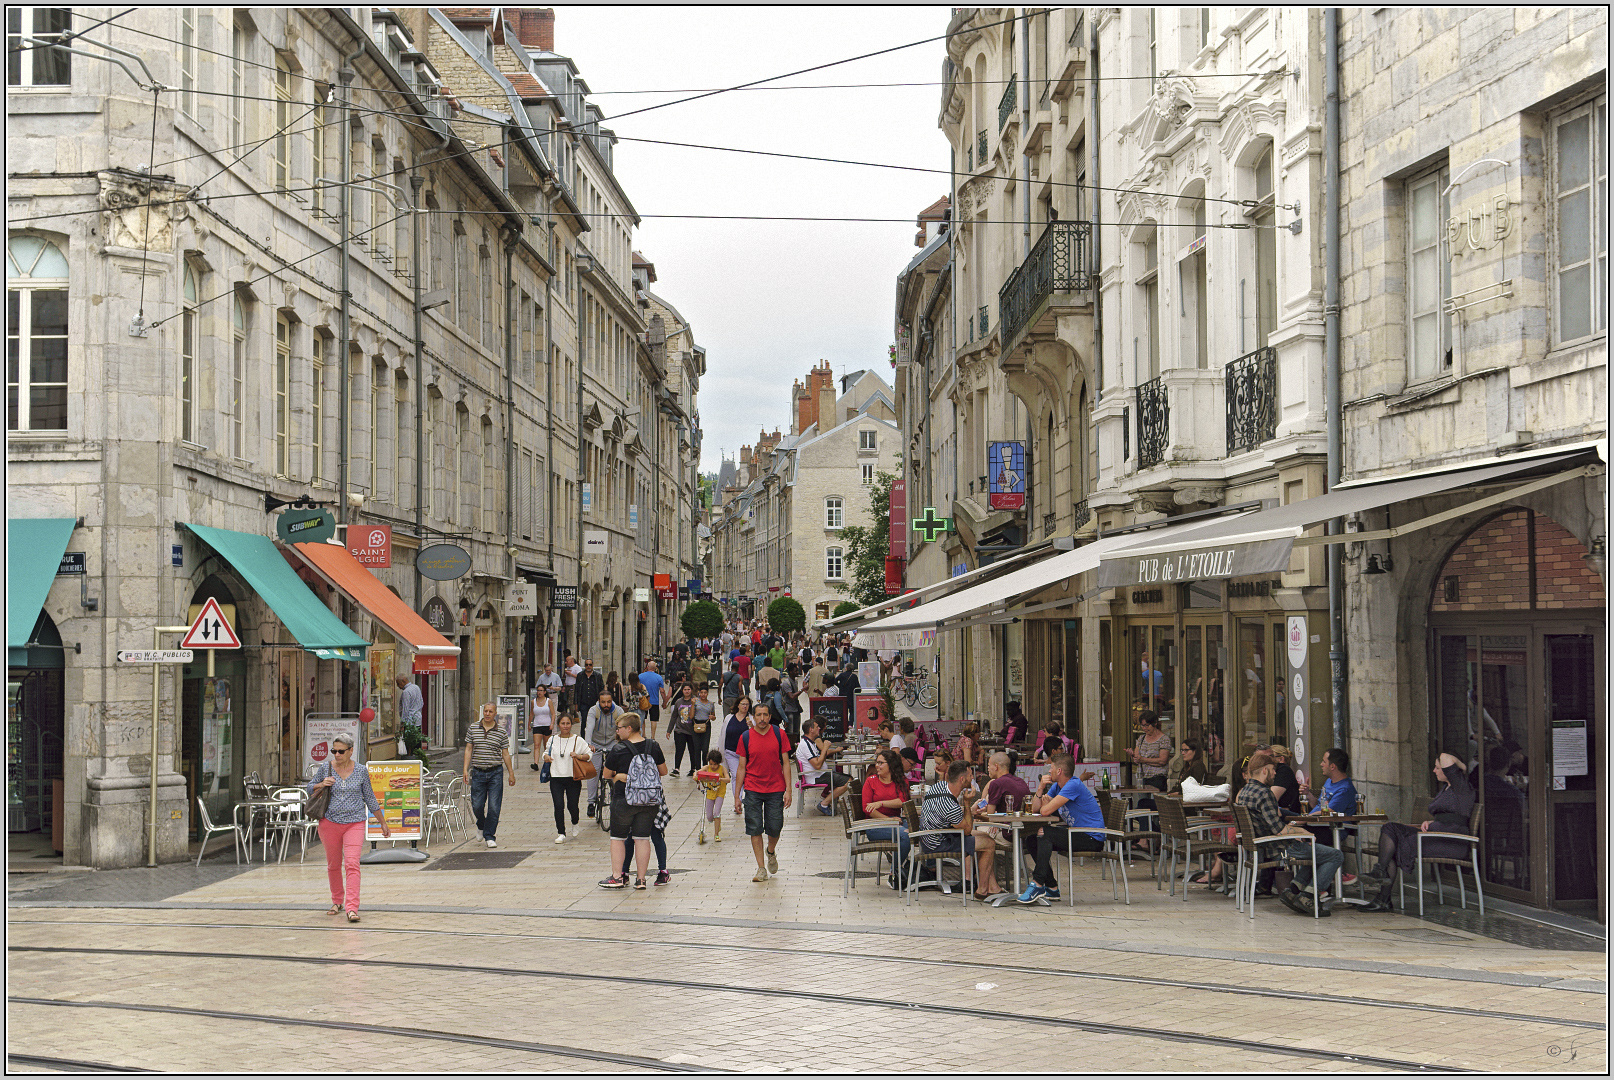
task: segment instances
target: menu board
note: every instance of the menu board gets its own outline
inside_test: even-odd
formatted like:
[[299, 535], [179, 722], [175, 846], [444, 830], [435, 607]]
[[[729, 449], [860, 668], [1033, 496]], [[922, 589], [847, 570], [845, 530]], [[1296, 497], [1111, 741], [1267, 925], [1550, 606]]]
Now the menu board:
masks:
[[834, 743], [842, 742], [846, 737], [848, 725], [848, 709], [852, 702], [843, 697], [811, 697], [809, 701], [809, 717], [819, 721], [822, 727], [822, 737]]
[[499, 695], [496, 700], [496, 710], [499, 722], [505, 729], [513, 746], [526, 746], [530, 740], [528, 725], [528, 698], [524, 695]]
[[362, 745], [358, 740], [360, 726], [355, 716], [306, 717], [304, 724], [304, 776], [310, 776], [331, 761], [332, 741], [340, 735], [356, 748]]
[[[423, 765], [417, 758], [404, 760], [374, 761], [367, 763], [373, 789], [384, 818], [392, 831], [391, 840], [417, 840], [421, 838], [422, 790]], [[367, 820], [366, 839], [372, 841], [384, 839], [373, 817]]]
[[861, 693], [855, 696], [855, 708], [854, 727], [876, 731], [883, 720], [890, 719], [886, 713], [884, 698], [879, 693]]

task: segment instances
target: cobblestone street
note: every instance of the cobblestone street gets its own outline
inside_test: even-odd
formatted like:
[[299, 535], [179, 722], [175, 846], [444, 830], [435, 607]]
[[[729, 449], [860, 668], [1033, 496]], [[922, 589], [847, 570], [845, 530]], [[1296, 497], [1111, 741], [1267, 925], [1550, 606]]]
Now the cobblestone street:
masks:
[[[1263, 899], [1252, 921], [1223, 896], [1195, 888], [1185, 902], [1153, 887], [1144, 861], [1131, 868], [1132, 905], [1115, 901], [1095, 862], [1077, 868], [1076, 905], [996, 909], [925, 889], [911, 906], [868, 876], [843, 900], [844, 839], [838, 820], [787, 812], [777, 879], [752, 884], [753, 861], [738, 818], [726, 815], [724, 843], [699, 845], [693, 784], [668, 778], [675, 816], [667, 834], [673, 885], [641, 891], [600, 891], [607, 839], [586, 817], [576, 841], [554, 846], [548, 795], [526, 768], [506, 799], [497, 853], [465, 837], [434, 841], [427, 864], [365, 866], [360, 926], [325, 917], [324, 859], [317, 846], [304, 861], [236, 868], [227, 849], [195, 868], [13, 875], [9, 911], [11, 1066], [44, 1069], [50, 1059], [172, 1071], [329, 1069], [338, 1056], [425, 1071], [561, 1070], [944, 1071], [966, 1061], [1011, 1060], [1024, 1072], [1103, 1067], [1116, 1070], [1481, 1069], [1495, 1071], [1606, 1070], [1606, 957], [1601, 939], [1492, 912], [1482, 923], [1346, 912], [1317, 923]], [[519, 857], [509, 869], [441, 869], [452, 854], [463, 864]], [[287, 1057], [282, 1039], [318, 1052]]]

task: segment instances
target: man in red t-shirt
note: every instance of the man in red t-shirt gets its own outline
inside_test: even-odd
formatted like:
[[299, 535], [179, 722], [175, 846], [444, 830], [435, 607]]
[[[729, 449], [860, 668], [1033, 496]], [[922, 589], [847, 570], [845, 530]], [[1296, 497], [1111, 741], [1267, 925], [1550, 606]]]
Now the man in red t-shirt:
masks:
[[[783, 810], [791, 804], [792, 795], [789, 781], [790, 739], [780, 727], [774, 726], [770, 708], [765, 703], [757, 706], [752, 715], [752, 728], [741, 735], [736, 751], [739, 762], [735, 778], [735, 810], [740, 812], [743, 804], [746, 833], [750, 838], [757, 865], [753, 881], [761, 882], [778, 873], [776, 849], [783, 822]], [[768, 837], [764, 853], [763, 833]]]
[[752, 670], [752, 660], [748, 648], [741, 646], [740, 655], [733, 659], [732, 666], [739, 675], [748, 693]]

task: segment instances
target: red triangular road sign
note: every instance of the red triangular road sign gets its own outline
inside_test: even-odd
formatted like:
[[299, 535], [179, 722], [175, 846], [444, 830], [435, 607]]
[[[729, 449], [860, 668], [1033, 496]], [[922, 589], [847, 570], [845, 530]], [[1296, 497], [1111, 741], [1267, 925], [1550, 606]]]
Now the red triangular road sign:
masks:
[[241, 643], [216, 599], [208, 598], [181, 643], [180, 648], [195, 649], [240, 649]]

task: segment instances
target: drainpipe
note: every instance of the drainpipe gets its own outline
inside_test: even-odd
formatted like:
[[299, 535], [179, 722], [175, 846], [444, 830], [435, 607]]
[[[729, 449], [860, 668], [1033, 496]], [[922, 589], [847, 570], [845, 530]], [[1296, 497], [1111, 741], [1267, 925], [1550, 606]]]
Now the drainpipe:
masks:
[[[422, 277], [420, 236], [424, 215], [421, 211], [421, 193], [426, 179], [417, 172], [410, 176], [411, 197], [413, 213], [411, 234], [413, 278], [413, 315], [415, 403], [415, 477], [414, 494], [417, 542], [424, 534], [424, 521], [421, 496], [424, 480], [423, 456], [424, 452], [424, 432], [422, 423], [424, 386], [423, 375], [423, 336]], [[413, 572], [413, 605], [418, 613], [422, 603], [423, 580], [417, 563]]]
[[342, 124], [340, 130], [342, 184], [339, 190], [340, 237], [339, 250], [339, 435], [338, 520], [347, 523], [350, 476], [350, 456], [349, 433], [351, 404], [350, 399], [350, 262], [349, 258], [351, 160], [351, 131], [352, 111], [350, 87], [356, 73], [351, 65], [366, 52], [362, 41], [354, 52], [344, 57], [338, 76], [342, 97]]
[[1019, 140], [1022, 152], [1022, 180], [1023, 246], [1022, 261], [1030, 256], [1031, 245], [1030, 155], [1027, 146], [1031, 123], [1031, 105], [1029, 72], [1031, 17], [1026, 8], [1021, 8], [1019, 17], [1021, 21], [1021, 96], [1022, 126]]
[[1101, 207], [1097, 189], [1100, 184], [1098, 73], [1099, 54], [1097, 26], [1092, 25], [1089, 36], [1089, 54], [1086, 65], [1088, 74], [1088, 130], [1084, 143], [1087, 156], [1090, 191], [1087, 195], [1091, 209], [1091, 221], [1089, 239], [1089, 288], [1094, 294], [1092, 325], [1092, 362], [1096, 386], [1093, 399], [1095, 403], [1103, 396], [1104, 370], [1102, 351], [1102, 299], [1098, 285], [1101, 271], [1100, 244]]
[[[1324, 133], [1325, 253], [1324, 311], [1327, 412], [1327, 486], [1330, 491], [1341, 481], [1343, 442], [1341, 407], [1340, 305], [1340, 252], [1341, 176], [1340, 153], [1338, 7], [1323, 12], [1324, 29], [1325, 129]], [[1331, 705], [1334, 745], [1344, 747], [1348, 728], [1347, 667], [1342, 544], [1327, 544], [1328, 574]], [[1326, 530], [1330, 535], [1343, 532], [1343, 520], [1337, 517], [1328, 522]]]
[[515, 417], [513, 377], [514, 350], [515, 346], [513, 308], [514, 303], [513, 258], [520, 235], [515, 228], [506, 227], [500, 230], [504, 240], [505, 270], [504, 343], [506, 434], [505, 439], [507, 531], [507, 552], [510, 581], [516, 581], [516, 555], [510, 550], [515, 547], [516, 525], [516, 502], [515, 497], [516, 475], [516, 462], [514, 456], [514, 421]]
[[[547, 469], [558, 474], [554, 453], [553, 409], [554, 395], [553, 329], [553, 268], [557, 263], [555, 249], [555, 234], [552, 223], [551, 203], [546, 199], [546, 219], [551, 219], [550, 227], [546, 229], [548, 237], [548, 261], [552, 270], [545, 278], [545, 321], [546, 415]], [[555, 575], [555, 506], [554, 491], [546, 493], [548, 556], [547, 564], [551, 575]], [[551, 604], [549, 618], [558, 619]], [[546, 486], [550, 482], [546, 476]], [[550, 485], [557, 489], [559, 485]]]

